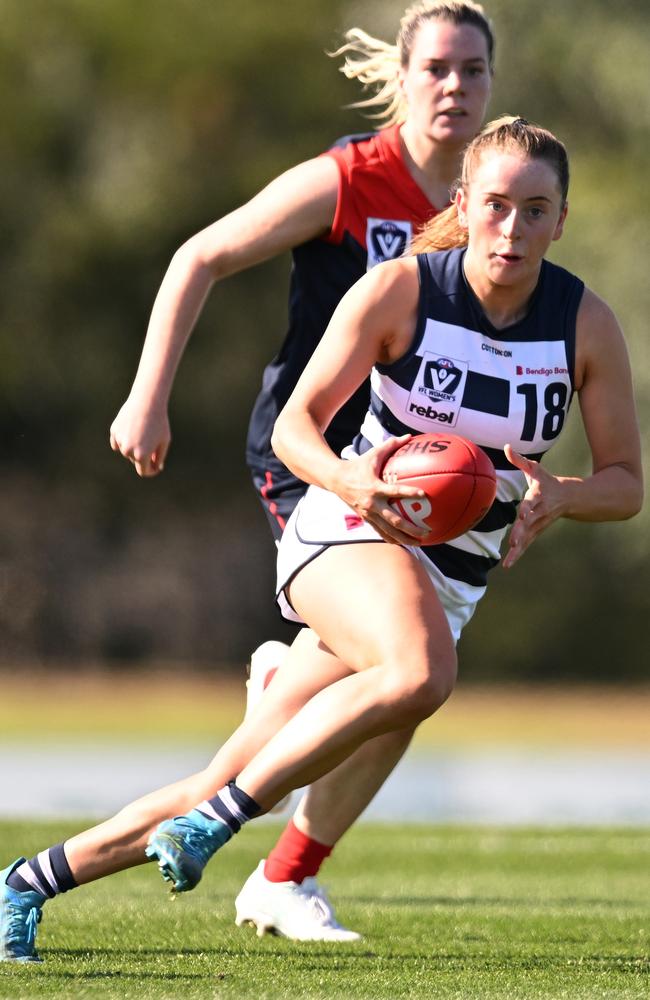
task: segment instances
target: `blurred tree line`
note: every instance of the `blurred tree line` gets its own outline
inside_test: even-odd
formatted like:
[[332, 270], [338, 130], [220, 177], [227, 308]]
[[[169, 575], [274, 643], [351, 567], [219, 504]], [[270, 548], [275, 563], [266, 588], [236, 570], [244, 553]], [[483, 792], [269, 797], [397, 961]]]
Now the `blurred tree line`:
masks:
[[[289, 258], [273, 261], [215, 287], [181, 367], [172, 403], [173, 446], [162, 478], [144, 482], [108, 449], [108, 428], [130, 388], [155, 293], [173, 252], [191, 234], [241, 203], [281, 170], [322, 150], [339, 135], [368, 129], [370, 123], [344, 106], [360, 95], [325, 54], [353, 24], [393, 41], [404, 5], [388, 1], [284, 0], [281, 5], [229, 0], [108, 0], [0, 0], [1, 149], [0, 391], [2, 558], [0, 584], [0, 663], [87, 664], [173, 661], [204, 665], [242, 663], [259, 640], [290, 635], [273, 608], [274, 548], [249, 482], [243, 456], [247, 421], [263, 369], [283, 337]], [[573, 169], [569, 224], [552, 257], [578, 273], [613, 305], [628, 335], [642, 425], [647, 427], [650, 404], [647, 161], [650, 148], [649, 24], [647, 0], [572, 0], [485, 0], [497, 34], [497, 72], [490, 114], [519, 113], [552, 129], [569, 144]], [[644, 514], [626, 524], [594, 526], [561, 523], [545, 536], [510, 575], [499, 570], [461, 649], [465, 676], [481, 679], [646, 679], [650, 581], [648, 517]], [[569, 434], [550, 464], [555, 471], [588, 472], [588, 455], [576, 413]]]

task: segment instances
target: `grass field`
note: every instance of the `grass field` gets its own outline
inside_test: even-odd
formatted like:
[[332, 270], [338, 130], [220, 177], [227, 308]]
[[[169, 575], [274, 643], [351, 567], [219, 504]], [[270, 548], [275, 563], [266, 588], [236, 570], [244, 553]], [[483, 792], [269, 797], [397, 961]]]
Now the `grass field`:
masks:
[[[353, 945], [299, 944], [272, 937], [258, 939], [250, 928], [234, 928], [232, 898], [272, 841], [275, 829], [251, 826], [211, 865], [197, 891], [171, 902], [151, 865], [80, 889], [48, 904], [38, 937], [44, 965], [24, 967], [0, 964], [0, 996], [10, 998], [205, 998], [373, 998], [449, 998], [487, 1000], [494, 998], [646, 999], [650, 994], [650, 838], [641, 830], [550, 830], [367, 825], [352, 831], [324, 873], [342, 920], [364, 934], [364, 941]], [[0, 823], [0, 858], [4, 862], [20, 853], [29, 854], [74, 832], [70, 825]]]
[[[0, 964], [0, 998], [109, 998], [117, 1000], [166, 998], [291, 998], [396, 1000], [400, 998], [456, 998], [460, 1000], [650, 998], [650, 832], [642, 829], [520, 829], [480, 827], [365, 825], [352, 830], [323, 872], [342, 921], [365, 934], [363, 942], [353, 945], [299, 944], [276, 938], [257, 939], [252, 929], [235, 929], [233, 899], [244, 880], [273, 843], [278, 826], [252, 824], [210, 867], [197, 891], [172, 902], [151, 866], [124, 873], [48, 903], [38, 939], [44, 965], [27, 967]], [[1, 678], [0, 738], [19, 754], [22, 745], [99, 741], [137, 746], [148, 742], [218, 744], [237, 723], [243, 711], [244, 689], [240, 680], [220, 681], [218, 673], [194, 675], [167, 669], [147, 673], [94, 671], [81, 674], [14, 672]], [[444, 750], [487, 747], [636, 749], [645, 752], [650, 744], [650, 688], [471, 688], [460, 685], [447, 705], [418, 731], [416, 746]], [[81, 823], [9, 822], [0, 820], [0, 864], [66, 838], [81, 828]]]

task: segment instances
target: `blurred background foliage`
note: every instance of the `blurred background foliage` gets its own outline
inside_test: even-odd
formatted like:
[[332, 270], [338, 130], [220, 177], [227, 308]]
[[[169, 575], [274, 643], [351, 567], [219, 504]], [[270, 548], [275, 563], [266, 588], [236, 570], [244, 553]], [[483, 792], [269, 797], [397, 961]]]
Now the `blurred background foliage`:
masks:
[[[214, 289], [179, 373], [170, 413], [175, 441], [163, 477], [143, 482], [108, 447], [108, 427], [130, 388], [155, 293], [174, 249], [194, 232], [241, 203], [281, 170], [319, 152], [338, 136], [370, 127], [360, 115], [344, 107], [360, 95], [325, 54], [353, 24], [392, 41], [404, 5], [384, 0], [282, 0], [282, 4], [227, 0], [108, 0], [0, 0], [0, 142], [3, 167], [0, 173], [0, 374], [1, 492], [0, 665], [183, 662], [193, 666], [240, 665], [259, 640], [290, 635], [273, 608], [274, 549], [248, 480], [243, 456], [247, 419], [265, 366], [284, 334], [288, 257], [261, 266]], [[650, 11], [645, 0], [544, 0], [485, 0], [497, 34], [497, 71], [490, 114], [519, 113], [552, 129], [569, 144], [573, 170], [569, 223], [552, 259], [576, 271], [614, 307], [628, 335], [643, 429], [650, 415], [647, 162], [650, 154]], [[601, 526], [558, 524], [511, 574], [495, 571], [491, 590], [461, 645], [464, 676], [482, 680], [647, 680], [650, 577], [648, 514], [627, 523]], [[569, 473], [588, 472], [588, 457], [577, 413], [550, 467]]]

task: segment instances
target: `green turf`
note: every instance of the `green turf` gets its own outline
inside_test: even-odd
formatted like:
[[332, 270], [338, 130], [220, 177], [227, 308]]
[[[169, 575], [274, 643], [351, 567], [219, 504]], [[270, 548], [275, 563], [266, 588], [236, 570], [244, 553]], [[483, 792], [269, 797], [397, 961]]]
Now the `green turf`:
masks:
[[[470, 827], [361, 825], [352, 831], [324, 872], [342, 921], [364, 933], [364, 941], [355, 945], [300, 944], [270, 937], [259, 940], [251, 930], [233, 927], [233, 895], [272, 841], [276, 826], [249, 826], [211, 865], [197, 891], [171, 902], [152, 866], [121, 874], [49, 903], [38, 936], [44, 965], [25, 967], [0, 964], [0, 997], [95, 998], [323, 998], [457, 998], [463, 1000], [502, 998], [645, 998], [650, 997], [650, 837], [645, 830], [525, 830]], [[19, 853], [29, 854], [74, 832], [69, 824], [26, 824], [0, 823], [0, 861], [4, 864]]]

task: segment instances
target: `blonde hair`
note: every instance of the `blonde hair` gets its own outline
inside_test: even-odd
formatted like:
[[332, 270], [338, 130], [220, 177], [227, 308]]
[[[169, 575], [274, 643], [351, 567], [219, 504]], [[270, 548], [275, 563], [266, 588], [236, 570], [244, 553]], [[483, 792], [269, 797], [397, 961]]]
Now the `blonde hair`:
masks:
[[[563, 206], [566, 202], [569, 184], [569, 166], [566, 148], [551, 132], [529, 122], [524, 118], [512, 116], [503, 116], [488, 124], [466, 147], [462, 162], [461, 175], [453, 190], [467, 190], [479, 160], [487, 149], [518, 150], [528, 158], [544, 160], [556, 171]], [[411, 242], [410, 253], [421, 253], [449, 249], [467, 245], [468, 237], [467, 230], [460, 225], [456, 206], [452, 205], [427, 223]]]
[[408, 66], [416, 35], [424, 23], [434, 20], [447, 21], [457, 25], [468, 24], [476, 26], [483, 34], [487, 43], [489, 67], [493, 71], [495, 41], [491, 25], [481, 5], [468, 0], [431, 0], [413, 4], [404, 12], [395, 44], [387, 43], [368, 34], [360, 28], [352, 28], [345, 33], [346, 43], [330, 54], [333, 58], [344, 54], [345, 59], [340, 71], [349, 79], [357, 79], [365, 90], [374, 90], [372, 95], [348, 106], [374, 112], [370, 117], [382, 120], [382, 127], [403, 123], [407, 116], [407, 103], [398, 84], [398, 69]]

